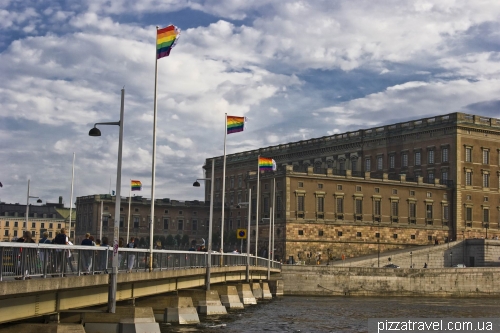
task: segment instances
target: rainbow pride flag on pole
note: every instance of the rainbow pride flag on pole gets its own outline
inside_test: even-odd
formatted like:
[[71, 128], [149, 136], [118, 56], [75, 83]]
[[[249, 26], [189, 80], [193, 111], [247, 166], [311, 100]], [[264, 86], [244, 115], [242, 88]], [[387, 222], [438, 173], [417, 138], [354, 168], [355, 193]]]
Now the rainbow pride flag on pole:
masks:
[[142, 183], [140, 181], [136, 180], [131, 180], [131, 191], [140, 191], [142, 188]]
[[180, 29], [172, 25], [157, 30], [157, 38], [156, 43], [157, 55], [157, 59], [169, 56], [171, 50], [175, 45], [180, 35]]
[[245, 117], [231, 116], [227, 116], [227, 134], [229, 134], [243, 131], [244, 129]]
[[271, 158], [259, 157], [258, 163], [259, 169], [259, 171], [263, 172], [264, 171], [276, 171], [277, 169], [276, 163], [274, 159]]

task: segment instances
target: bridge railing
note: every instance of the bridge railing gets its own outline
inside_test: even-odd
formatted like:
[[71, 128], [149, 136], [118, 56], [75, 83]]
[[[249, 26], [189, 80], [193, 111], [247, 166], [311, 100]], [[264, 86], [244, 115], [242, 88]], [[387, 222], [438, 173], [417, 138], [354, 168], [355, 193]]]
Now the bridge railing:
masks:
[[[93, 246], [59, 245], [28, 243], [3, 242], [0, 245], [0, 282], [9, 279], [29, 279], [33, 277], [50, 277], [75, 276], [107, 273], [111, 270], [113, 254], [113, 248], [108, 246]], [[161, 250], [153, 250], [152, 256], [153, 260], [152, 264], [153, 270], [181, 269], [201, 267], [206, 267], [208, 258], [207, 252]], [[151, 252], [147, 249], [118, 248], [118, 272], [126, 272], [149, 271]], [[245, 266], [247, 262], [247, 254], [223, 253], [213, 252], [211, 256], [211, 267], [226, 266]], [[249, 265], [254, 266], [268, 267], [268, 259], [251, 256]], [[271, 268], [281, 268], [281, 263], [271, 261]]]

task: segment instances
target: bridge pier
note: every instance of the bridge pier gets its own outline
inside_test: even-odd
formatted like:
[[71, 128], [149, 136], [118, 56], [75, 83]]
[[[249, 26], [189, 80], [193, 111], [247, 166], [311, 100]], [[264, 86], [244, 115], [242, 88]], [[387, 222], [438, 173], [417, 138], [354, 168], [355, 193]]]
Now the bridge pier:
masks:
[[176, 295], [164, 296], [148, 297], [147, 299], [139, 299], [135, 302], [140, 306], [149, 307], [153, 308], [154, 316], [157, 321], [172, 323], [187, 324], [196, 324], [200, 322], [198, 314], [196, 309], [193, 305], [193, 300], [189, 297], [180, 297]]
[[220, 297], [222, 305], [231, 310], [236, 309], [244, 309], [244, 305], [240, 300], [237, 290], [235, 286], [225, 285], [214, 285], [210, 288], [217, 291]]
[[262, 298], [268, 300], [268, 299], [272, 299], [272, 294], [271, 294], [268, 282], [262, 282]]
[[282, 279], [278, 279], [280, 280], [272, 280], [268, 281], [269, 286], [271, 293], [274, 297], [280, 297], [284, 296], [284, 283]]
[[218, 292], [215, 290], [206, 290], [188, 289], [186, 290], [179, 290], [178, 292], [179, 296], [189, 297], [193, 300], [193, 304], [197, 307], [198, 313], [203, 314], [210, 315], [227, 314], [227, 310], [221, 303]]
[[240, 283], [235, 285], [236, 288], [240, 299], [243, 304], [246, 305], [252, 305], [257, 304], [256, 298], [254, 296], [251, 289], [250, 284], [242, 283], [244, 284]]
[[148, 307], [116, 307], [116, 313], [105, 313], [107, 312], [98, 313], [94, 312], [90, 313], [85, 313], [84, 319], [85, 333], [117, 332], [118, 333], [137, 333], [141, 332], [156, 333], [160, 333], [159, 324], [156, 322], [152, 308]]
[[258, 300], [263, 298], [263, 292], [261, 286], [259, 282], [254, 282], [252, 283], [251, 284], [252, 292], [254, 297]]

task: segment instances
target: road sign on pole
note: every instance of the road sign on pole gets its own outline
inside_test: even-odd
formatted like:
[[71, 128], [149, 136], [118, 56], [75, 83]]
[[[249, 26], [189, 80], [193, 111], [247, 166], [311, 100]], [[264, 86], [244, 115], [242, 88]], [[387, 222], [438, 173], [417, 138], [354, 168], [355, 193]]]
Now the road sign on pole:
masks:
[[247, 230], [245, 229], [237, 229], [237, 239], [246, 239], [247, 237]]

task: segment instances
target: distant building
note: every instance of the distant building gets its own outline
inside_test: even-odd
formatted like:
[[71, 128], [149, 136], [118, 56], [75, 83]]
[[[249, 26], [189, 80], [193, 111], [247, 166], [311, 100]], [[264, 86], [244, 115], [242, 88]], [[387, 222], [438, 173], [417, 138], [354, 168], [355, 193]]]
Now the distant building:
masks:
[[[48, 231], [50, 240], [55, 237], [55, 233], [64, 227], [68, 230], [69, 224], [69, 220], [70, 208], [65, 208], [61, 197], [59, 197], [59, 203], [47, 203], [43, 205], [29, 205], [29, 211], [28, 224], [26, 229], [26, 205], [18, 204], [14, 204], [0, 203], [0, 239], [3, 241], [14, 241], [23, 236], [23, 231], [27, 230], [31, 232], [33, 239], [37, 242], [42, 236], [43, 232]], [[74, 230], [75, 224], [76, 210], [72, 209], [72, 230]], [[70, 232], [74, 235], [74, 231]]]
[[[355, 256], [384, 250], [437, 243], [466, 238], [490, 238], [500, 235], [499, 225], [500, 213], [500, 119], [460, 113], [452, 113], [427, 118], [354, 131], [231, 154], [227, 156], [225, 189], [222, 188], [222, 157], [215, 157], [215, 176], [214, 203], [220, 207], [224, 189], [226, 206], [224, 229], [226, 233], [234, 233], [237, 227], [235, 221], [247, 215], [247, 207], [238, 208], [238, 203], [251, 201], [252, 206], [251, 221], [252, 253], [255, 245], [256, 220], [259, 220], [258, 249], [260, 256], [268, 251], [268, 221], [261, 218], [269, 218], [269, 210], [275, 199], [275, 255], [282, 259], [311, 260]], [[257, 188], [256, 179], [258, 155], [274, 159], [278, 166], [278, 171], [261, 174], [259, 212], [256, 211]], [[208, 158], [204, 167], [208, 178], [211, 174], [212, 158]], [[206, 186], [205, 195], [206, 201], [210, 200], [210, 186]], [[272, 180], [276, 180], [276, 195], [272, 194]], [[251, 199], [247, 194], [251, 187]]]
[[[166, 198], [155, 200], [154, 237], [156, 242], [162, 241], [162, 246], [172, 249], [176, 248], [187, 249], [193, 245], [203, 243], [202, 239], [208, 238], [209, 205], [202, 201], [179, 201]], [[78, 245], [88, 231], [97, 239], [101, 238], [101, 214], [102, 216], [102, 237], [107, 236], [111, 245], [113, 238], [113, 230], [114, 222], [117, 217], [115, 210], [115, 203], [116, 197], [108, 194], [77, 197], [76, 240]], [[129, 197], [121, 197], [119, 220], [119, 236], [126, 244], [127, 227], [129, 231], [129, 237], [135, 237], [141, 246], [145, 247], [149, 245], [150, 229], [151, 200], [138, 196], [131, 197], [130, 222], [128, 222], [129, 214]], [[169, 235], [171, 236], [169, 245], [166, 242]], [[188, 244], [183, 244], [184, 240]]]

